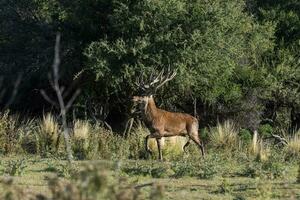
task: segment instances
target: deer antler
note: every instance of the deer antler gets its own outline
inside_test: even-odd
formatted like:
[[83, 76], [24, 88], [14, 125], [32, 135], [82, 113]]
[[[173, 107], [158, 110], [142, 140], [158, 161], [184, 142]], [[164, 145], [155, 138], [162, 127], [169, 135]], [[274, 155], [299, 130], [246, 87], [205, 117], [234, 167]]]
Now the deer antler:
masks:
[[166, 83], [171, 80], [176, 76], [177, 72], [176, 70], [171, 71], [169, 67], [167, 71], [166, 74], [164, 69], [163, 69], [157, 74], [159, 75], [155, 75], [156, 70], [153, 70], [151, 73], [147, 82], [147, 85], [144, 81], [142, 73], [137, 80], [136, 79], [135, 85], [144, 91], [151, 90], [155, 91]]
[[175, 69], [175, 71], [171, 71], [169, 67], [166, 75], [164, 75], [164, 70], [161, 71], [158, 77], [159, 79], [160, 80], [156, 82], [160, 82], [160, 84], [154, 88], [157, 89], [164, 85], [166, 83], [171, 80], [176, 76], [177, 72]]

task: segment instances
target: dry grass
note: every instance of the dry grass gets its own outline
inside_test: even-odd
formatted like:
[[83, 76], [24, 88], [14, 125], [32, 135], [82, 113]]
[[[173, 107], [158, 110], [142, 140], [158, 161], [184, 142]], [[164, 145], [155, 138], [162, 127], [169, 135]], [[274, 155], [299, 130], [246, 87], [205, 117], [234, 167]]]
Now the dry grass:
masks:
[[89, 135], [91, 131], [91, 126], [88, 121], [77, 120], [76, 122], [75, 120], [74, 127], [74, 131], [73, 129], [74, 135], [74, 139], [77, 140], [87, 140], [89, 137]]
[[212, 129], [210, 134], [209, 137], [211, 144], [212, 147], [223, 149], [227, 149], [231, 150], [236, 148], [238, 143], [238, 132], [235, 125], [232, 121], [226, 121], [222, 124], [218, 123], [216, 127]]
[[18, 115], [11, 115], [9, 111], [4, 111], [6, 112], [0, 113], [0, 152], [6, 153], [10, 153], [14, 151], [18, 142], [19, 136], [19, 132], [18, 128], [19, 124], [19, 119]]
[[300, 131], [297, 132], [293, 134], [294, 135], [288, 136], [286, 137], [287, 145], [286, 144], [284, 151], [285, 149], [286, 154], [289, 156], [300, 156]]
[[270, 153], [270, 148], [264, 143], [262, 139], [259, 139], [258, 134], [255, 130], [252, 141], [249, 148], [249, 153], [250, 155], [255, 157], [256, 159], [260, 161], [264, 161], [268, 160], [269, 155]]
[[47, 114], [43, 116], [43, 119], [39, 125], [40, 141], [46, 149], [51, 148], [49, 149], [54, 149], [57, 144], [58, 140], [59, 132], [59, 127], [58, 123], [56, 119], [51, 113], [47, 113]]

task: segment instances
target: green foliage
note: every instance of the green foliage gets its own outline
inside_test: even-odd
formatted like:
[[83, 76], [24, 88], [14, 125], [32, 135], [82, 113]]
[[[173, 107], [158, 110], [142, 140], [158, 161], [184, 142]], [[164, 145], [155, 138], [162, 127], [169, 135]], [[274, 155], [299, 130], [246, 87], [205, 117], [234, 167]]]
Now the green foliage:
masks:
[[272, 135], [274, 132], [274, 131], [273, 127], [269, 124], [263, 124], [265, 125], [261, 125], [258, 130], [259, 133], [262, 138], [266, 138], [272, 136]]
[[250, 143], [252, 139], [252, 135], [250, 131], [246, 129], [240, 129], [239, 132], [239, 137], [241, 141], [245, 144], [249, 144]]
[[173, 169], [175, 173], [174, 176], [177, 178], [188, 176], [197, 176], [198, 174], [199, 165], [191, 163], [192, 162], [185, 161], [183, 162], [178, 162], [173, 165], [172, 169]]
[[[223, 104], [240, 99], [243, 95], [243, 90], [247, 90], [245, 86], [241, 86], [240, 80], [248, 83], [247, 87], [251, 87], [264, 81], [263, 77], [257, 77], [261, 71], [258, 65], [260, 61], [261, 54], [270, 49], [272, 45], [270, 39], [272, 35], [272, 24], [259, 25], [255, 23], [252, 18], [245, 13], [243, 1], [226, 2], [213, 0], [206, 2], [199, 1], [189, 2], [182, 0], [156, 1], [149, 1], [145, 0], [134, 4], [124, 1], [115, 1], [113, 13], [109, 17], [113, 34], [90, 44], [85, 51], [88, 61], [86, 65], [96, 75], [96, 79], [99, 83], [99, 89], [106, 98], [116, 95], [126, 98], [128, 93], [137, 92], [134, 82], [139, 72], [144, 71], [143, 77], [149, 75], [152, 69], [156, 68], [161, 69], [169, 66], [178, 70], [178, 75], [171, 85], [167, 86], [168, 89], [158, 92], [162, 95], [170, 97], [167, 105], [178, 101], [183, 102], [187, 101], [188, 94], [209, 103], [219, 103]], [[241, 77], [239, 71], [248, 69], [245, 75], [253, 73], [253, 77]], [[253, 66], [257, 67], [258, 73], [254, 70]], [[170, 95], [176, 91], [177, 96]], [[242, 59], [246, 62], [241, 65]]]
[[[76, 86], [83, 89], [76, 106], [84, 107], [88, 98], [94, 100], [97, 105], [107, 105], [111, 122], [119, 128], [119, 122], [128, 118], [129, 97], [139, 92], [134, 82], [141, 73], [145, 79], [154, 70], [170, 68], [178, 70], [178, 74], [174, 80], [159, 91], [157, 95], [158, 102], [167, 108], [191, 113], [191, 99], [197, 99], [199, 115], [203, 113], [206, 123], [214, 124], [218, 117], [246, 116], [237, 123], [248, 126], [244, 128], [253, 128], [252, 120], [257, 124], [262, 117], [270, 118], [275, 122], [273, 126], [289, 126], [293, 129], [299, 118], [293, 120], [289, 112], [282, 120], [279, 116], [282, 108], [293, 109], [295, 113], [299, 113], [300, 98], [299, 94], [299, 29], [300, 25], [299, 4], [297, 0], [276, 1], [238, 0], [229, 2], [216, 0], [198, 1], [176, 0], [146, 0], [136, 1], [114, 0], [77, 1], [73, 2], [63, 1], [31, 0], [19, 1], [1, 0], [0, 5], [0, 53], [3, 57], [0, 62], [0, 78], [6, 84], [4, 90], [1, 89], [1, 108], [8, 100], [18, 74], [24, 74], [12, 107], [17, 110], [33, 113], [42, 113], [42, 110], [51, 110], [50, 106], [43, 101], [37, 91], [43, 88], [49, 88], [47, 73], [52, 62], [54, 37], [56, 31], [62, 32], [62, 81], [67, 86], [75, 78]], [[25, 143], [32, 141], [33, 137], [24, 139]], [[32, 147], [28, 152], [34, 152]]]
[[9, 175], [12, 176], [17, 176], [15, 175], [21, 176], [24, 172], [27, 166], [27, 163], [25, 159], [22, 159], [18, 160], [12, 160], [8, 162], [4, 171], [4, 173]]
[[246, 176], [254, 178], [257, 177], [268, 179], [274, 179], [281, 178], [285, 176], [286, 170], [287, 167], [281, 162], [274, 160], [270, 160], [266, 162], [253, 162], [249, 163], [244, 170], [243, 175]]

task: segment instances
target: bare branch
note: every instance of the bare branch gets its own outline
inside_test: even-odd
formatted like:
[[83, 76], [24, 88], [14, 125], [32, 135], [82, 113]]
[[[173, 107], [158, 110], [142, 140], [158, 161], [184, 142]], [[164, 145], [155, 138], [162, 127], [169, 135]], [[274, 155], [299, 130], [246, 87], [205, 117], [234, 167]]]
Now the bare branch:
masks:
[[68, 102], [66, 106], [66, 111], [70, 110], [69, 109], [72, 105], [75, 100], [80, 93], [80, 90], [79, 89], [75, 91], [75, 92], [72, 96]]
[[12, 103], [15, 98], [16, 95], [18, 91], [19, 86], [21, 82], [22, 76], [22, 74], [19, 74], [16, 81], [15, 80], [13, 91], [10, 98], [6, 104], [4, 108], [5, 109], [7, 109]]
[[[60, 36], [59, 32], [56, 36], [56, 39], [54, 53], [54, 58], [52, 68], [53, 72], [52, 70], [53, 75], [49, 74], [49, 81], [56, 94], [57, 99], [58, 103], [57, 103], [48, 96], [44, 90], [40, 91], [45, 100], [59, 108], [60, 108], [60, 114], [62, 119], [63, 129], [63, 134], [65, 142], [68, 161], [71, 162], [73, 158], [69, 138], [70, 134], [67, 123], [67, 112], [79, 94], [80, 90], [76, 90], [76, 91], [72, 96], [68, 102], [69, 103], [65, 104], [63, 93], [65, 92], [65, 87], [59, 85], [59, 78], [60, 78], [59, 74], [60, 56], [59, 57], [60, 51]], [[58, 140], [59, 142], [59, 137]]]
[[285, 145], [289, 144], [288, 143], [286, 139], [278, 135], [274, 134], [272, 134], [272, 136], [277, 142], [278, 140], [278, 143]]

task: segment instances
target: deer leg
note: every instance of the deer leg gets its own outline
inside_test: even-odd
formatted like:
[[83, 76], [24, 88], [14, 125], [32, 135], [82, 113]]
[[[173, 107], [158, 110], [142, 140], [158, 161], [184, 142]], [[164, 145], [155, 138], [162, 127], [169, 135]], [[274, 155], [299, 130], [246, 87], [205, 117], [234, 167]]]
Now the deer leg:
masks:
[[157, 143], [158, 150], [159, 156], [159, 160], [162, 161], [163, 160], [162, 156], [161, 145], [161, 138], [158, 138], [156, 139]]
[[148, 153], [152, 154], [152, 152], [149, 147], [148, 145], [148, 141], [151, 136], [149, 135], [147, 135], [145, 139], [145, 148]]
[[188, 140], [184, 146], [183, 145], [183, 150], [186, 154], [187, 153], [186, 149], [187, 147], [190, 143], [190, 139], [188, 139]]
[[199, 137], [192, 136], [191, 138], [197, 145], [201, 151], [203, 157], [205, 157], [204, 148], [203, 144], [201, 143]]

